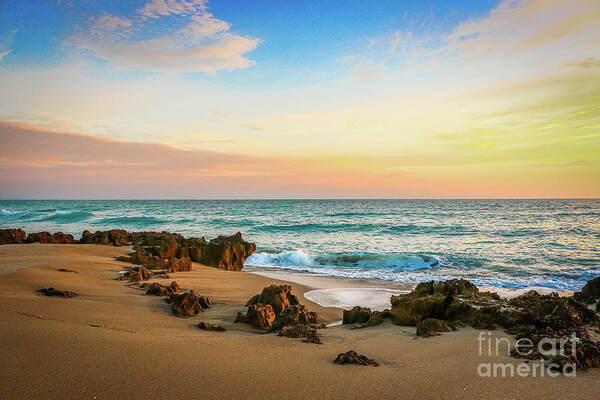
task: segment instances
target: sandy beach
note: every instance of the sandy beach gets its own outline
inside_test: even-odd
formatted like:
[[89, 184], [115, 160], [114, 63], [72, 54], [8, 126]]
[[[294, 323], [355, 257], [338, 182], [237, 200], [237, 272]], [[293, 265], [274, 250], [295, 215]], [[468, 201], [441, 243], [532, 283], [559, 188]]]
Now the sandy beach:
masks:
[[[162, 298], [146, 296], [142, 290], [113, 279], [126, 263], [115, 262], [114, 257], [128, 253], [131, 248], [94, 245], [62, 245], [29, 244], [0, 246], [0, 338], [2, 343], [0, 399], [44, 399], [185, 398], [221, 399], [228, 398], [478, 398], [510, 399], [517, 398], [597, 398], [600, 394], [600, 370], [579, 373], [577, 377], [535, 378], [482, 378], [477, 375], [477, 365], [482, 362], [519, 362], [512, 357], [479, 355], [476, 329], [467, 328], [426, 339], [415, 339], [414, 328], [395, 326], [387, 322], [377, 327], [357, 330], [336, 326], [321, 330], [322, 345], [304, 343], [300, 340], [253, 332], [249, 324], [232, 324], [236, 311], [243, 311], [246, 300], [267, 285], [281, 281], [250, 273], [225, 271], [194, 264], [194, 271], [171, 274], [183, 288], [191, 288], [213, 300], [214, 307], [191, 318], [175, 318]], [[327, 324], [341, 320], [341, 309], [322, 307], [304, 298], [305, 291], [327, 287], [326, 279], [320, 279], [315, 288], [292, 282], [294, 293]], [[336, 354], [353, 349], [378, 361], [380, 368], [332, 364]], [[81, 297], [70, 299], [43, 297], [36, 290], [48, 285], [77, 292]], [[195, 327], [199, 321], [216, 322], [227, 328], [227, 332], [206, 332]], [[79, 273], [59, 272], [59, 268], [73, 269]], [[493, 336], [510, 337], [497, 330]], [[331, 288], [342, 285], [338, 280]]]

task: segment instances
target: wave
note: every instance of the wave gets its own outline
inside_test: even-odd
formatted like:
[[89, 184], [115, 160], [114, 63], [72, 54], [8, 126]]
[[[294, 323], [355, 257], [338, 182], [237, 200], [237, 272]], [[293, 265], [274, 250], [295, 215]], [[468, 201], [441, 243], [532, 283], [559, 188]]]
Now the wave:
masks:
[[53, 222], [61, 224], [65, 224], [81, 222], [89, 219], [90, 218], [94, 217], [94, 214], [90, 212], [80, 211], [56, 211], [55, 213], [46, 217], [39, 219], [39, 221], [44, 221]]
[[461, 225], [449, 226], [444, 225], [440, 226], [423, 226], [412, 224], [408, 224], [404, 225], [398, 225], [382, 229], [382, 233], [400, 234], [413, 234], [417, 235], [422, 234], [435, 234], [445, 236], [457, 236], [470, 235], [479, 233], [478, 229], [469, 228]]
[[12, 217], [21, 215], [24, 212], [20, 211], [14, 211], [3, 209], [1, 210], [0, 211], [0, 215], [7, 217]]
[[94, 225], [101, 225], [125, 227], [142, 227], [160, 225], [190, 223], [195, 221], [193, 219], [189, 219], [167, 220], [154, 217], [140, 216], [134, 216], [130, 217], [125, 216], [121, 217], [111, 217], [103, 218], [93, 222]]
[[294, 269], [301, 269], [309, 267], [316, 268], [334, 268], [338, 267], [360, 269], [388, 269], [408, 271], [423, 269], [430, 269], [442, 265], [445, 261], [434, 256], [424, 255], [393, 253], [352, 252], [342, 253], [327, 253], [314, 255], [303, 251], [286, 251], [288, 252], [270, 253], [263, 252], [254, 254], [246, 260], [246, 264], [252, 266], [267, 267], [271, 266], [286, 267]]

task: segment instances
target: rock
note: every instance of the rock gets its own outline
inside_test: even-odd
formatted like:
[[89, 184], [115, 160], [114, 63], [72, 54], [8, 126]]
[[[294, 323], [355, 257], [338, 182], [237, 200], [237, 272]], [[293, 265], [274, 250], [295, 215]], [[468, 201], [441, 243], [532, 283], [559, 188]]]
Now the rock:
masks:
[[77, 273], [78, 273], [78, 272], [71, 269], [61, 268], [59, 268], [58, 271], [62, 272]]
[[293, 288], [289, 285], [272, 285], [262, 289], [261, 293], [254, 296], [247, 302], [246, 306], [248, 306], [259, 303], [271, 305], [277, 315], [287, 307], [300, 304], [297, 297], [291, 293]]
[[148, 288], [146, 295], [165, 296], [169, 296], [180, 292], [180, 288], [176, 281], [172, 281], [170, 285], [162, 285], [156, 282], [152, 283]]
[[287, 307], [281, 312], [277, 316], [273, 322], [271, 329], [272, 331], [281, 329], [286, 326], [291, 326], [300, 324], [309, 325], [320, 328], [324, 326], [319, 320], [317, 314], [314, 312], [309, 312], [305, 305], [295, 305]]
[[123, 273], [118, 276], [116, 280], [125, 280], [133, 282], [138, 282], [150, 279], [152, 275], [150, 271], [143, 267], [133, 267], [129, 268]]
[[247, 315], [247, 323], [248, 323], [259, 329], [270, 329], [273, 323], [276, 318], [276, 315], [271, 305], [267, 304], [258, 303], [258, 304], [249, 305]]
[[124, 230], [114, 229], [115, 230], [103, 231], [96, 231], [93, 235], [87, 230], [84, 231], [80, 240], [79, 243], [84, 244], [96, 244], [107, 245], [111, 244], [115, 246], [126, 246], [131, 244], [130, 238], [128, 232]]
[[293, 338], [297, 338], [301, 337], [304, 338], [303, 342], [311, 343], [322, 344], [320, 337], [315, 329], [303, 324], [297, 325], [284, 327], [279, 331], [278, 336], [283, 336]]
[[587, 304], [592, 304], [596, 302], [600, 302], [600, 277], [591, 280], [586, 283], [582, 289], [581, 292], [577, 292], [574, 294], [574, 298], [579, 301], [583, 302]]
[[343, 324], [347, 324], [364, 323], [368, 321], [371, 315], [371, 311], [370, 308], [356, 306], [349, 310], [343, 310]]
[[243, 314], [242, 312], [238, 312], [236, 317], [234, 321], [234, 323], [249, 323], [249, 320], [247, 314]]
[[26, 242], [26, 233], [21, 229], [0, 229], [0, 245], [7, 244], [21, 244]]
[[116, 259], [114, 260], [121, 262], [132, 263], [132, 257], [130, 256], [119, 256], [114, 258]]
[[78, 294], [70, 291], [56, 289], [52, 287], [48, 287], [50, 288], [44, 288], [37, 291], [47, 296], [55, 296], [59, 297], [70, 298], [78, 296]]
[[199, 254], [194, 255], [199, 259], [192, 259], [206, 265], [228, 270], [239, 271], [242, 269], [245, 261], [256, 249], [256, 245], [243, 240], [241, 233], [239, 232], [231, 236], [220, 236], [212, 240], [207, 244], [201, 248]]
[[453, 330], [445, 321], [437, 319], [429, 318], [418, 323], [416, 328], [416, 332], [417, 336], [424, 337], [428, 337], [437, 335], [441, 332], [449, 332]]
[[337, 364], [352, 364], [364, 366], [372, 366], [377, 367], [380, 365], [376, 361], [367, 357], [363, 355], [360, 355], [352, 350], [348, 350], [350, 351], [344, 353], [340, 353], [333, 362]]
[[198, 324], [198, 328], [209, 331], [226, 331], [226, 330], [223, 326], [216, 324], [210, 324], [206, 322], [201, 322]]
[[203, 308], [209, 308], [210, 301], [206, 298], [202, 296], [202, 303], [200, 297], [192, 290], [181, 294], [174, 294], [169, 297], [172, 306], [172, 310], [174, 314], [179, 316], [186, 317], [191, 317], [202, 311]]
[[189, 257], [185, 257], [181, 258], [171, 257], [168, 261], [168, 265], [167, 272], [171, 273], [176, 272], [191, 271], [192, 269], [191, 259]]
[[32, 233], [27, 236], [26, 242], [31, 243], [35, 242], [51, 244], [72, 244], [77, 242], [72, 235], [68, 234], [64, 234], [63, 232], [59, 232], [52, 234], [48, 232], [41, 232], [37, 233]]

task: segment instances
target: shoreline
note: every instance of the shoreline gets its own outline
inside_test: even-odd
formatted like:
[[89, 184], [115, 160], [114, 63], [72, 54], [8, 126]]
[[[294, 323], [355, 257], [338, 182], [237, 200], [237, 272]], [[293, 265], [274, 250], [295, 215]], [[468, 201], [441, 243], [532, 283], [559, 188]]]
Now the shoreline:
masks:
[[[499, 398], [597, 398], [600, 394], [600, 369], [592, 369], [573, 378], [481, 378], [476, 373], [480, 362], [499, 362], [518, 365], [521, 361], [504, 354], [490, 355], [478, 353], [478, 330], [467, 328], [426, 339], [415, 339], [415, 327], [394, 326], [388, 321], [376, 327], [355, 330], [343, 325], [320, 330], [323, 344], [317, 345], [257, 331], [247, 324], [234, 324], [233, 320], [249, 298], [271, 284], [289, 283], [299, 298], [309, 291], [334, 285], [340, 288], [353, 282], [310, 277], [304, 284], [275, 277], [221, 270], [194, 263], [192, 271], [172, 273], [170, 279], [155, 280], [166, 285], [175, 279], [182, 288], [191, 289], [212, 299], [214, 307], [190, 318], [175, 317], [161, 298], [145, 295], [141, 289], [113, 279], [126, 264], [114, 259], [129, 252], [131, 248], [97, 245], [26, 244], [0, 246], [0, 337], [7, 345], [0, 363], [0, 398], [133, 398], [156, 399], [171, 397], [296, 399], [305, 398]], [[332, 363], [336, 355], [352, 349], [380, 362], [380, 367], [339, 366]], [[300, 300], [325, 322], [331, 324], [341, 319], [342, 310]], [[41, 297], [35, 290], [48, 286], [74, 291], [81, 296], [71, 299]], [[222, 324], [227, 332], [204, 331], [195, 327], [199, 321]], [[499, 330], [491, 332], [491, 338], [505, 338], [512, 342], [512, 337]], [[354, 288], [373, 288], [373, 282], [354, 282]], [[59, 268], [72, 269], [78, 273], [59, 272]]]

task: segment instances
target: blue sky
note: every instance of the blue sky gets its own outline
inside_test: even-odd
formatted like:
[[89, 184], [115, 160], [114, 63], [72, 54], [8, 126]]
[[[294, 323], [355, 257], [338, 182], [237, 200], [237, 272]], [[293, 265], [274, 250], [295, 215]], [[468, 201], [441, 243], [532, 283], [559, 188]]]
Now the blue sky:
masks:
[[[11, 145], [0, 150], [0, 188], [34, 198], [41, 179], [57, 180], [59, 170], [66, 186], [77, 192], [86, 176], [102, 169], [113, 180], [124, 179], [114, 168], [139, 168], [136, 177], [153, 172], [148, 181], [173, 184], [190, 196], [244, 196], [235, 190], [240, 187], [258, 197], [591, 197], [600, 195], [596, 182], [600, 169], [600, 3], [596, 0], [400, 1], [308, 1], [144, 0], [134, 1], [98, 0], [0, 0], [0, 140]], [[33, 138], [48, 137], [43, 147], [31, 147]], [[81, 148], [83, 135], [98, 152]], [[127, 159], [128, 151], [140, 148], [134, 162]], [[117, 187], [137, 193], [127, 180]], [[161, 151], [169, 155], [164, 161], [155, 159]]]

